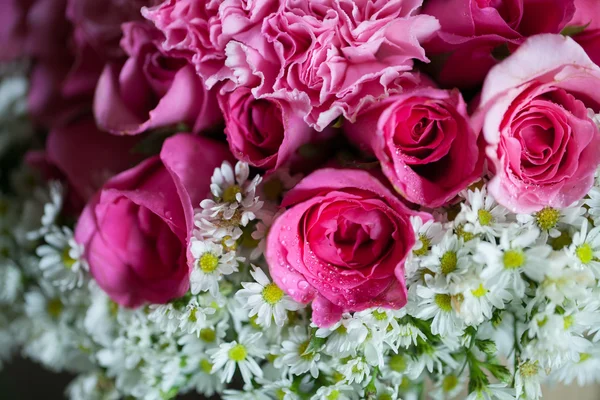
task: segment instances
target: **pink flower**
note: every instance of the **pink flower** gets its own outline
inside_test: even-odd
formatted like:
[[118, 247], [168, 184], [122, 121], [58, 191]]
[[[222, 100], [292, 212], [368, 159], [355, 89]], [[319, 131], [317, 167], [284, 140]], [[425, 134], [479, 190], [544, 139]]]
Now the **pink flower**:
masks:
[[123, 25], [124, 35], [121, 45], [130, 57], [123, 65], [111, 64], [106, 66], [98, 83], [94, 103], [94, 109], [97, 121], [102, 128], [117, 134], [135, 134], [148, 130], [185, 122], [191, 131], [197, 132], [216, 124], [221, 118], [214, 94], [207, 91], [203, 83], [187, 60], [166, 52], [160, 47], [164, 36], [151, 25], [143, 22], [131, 22]]
[[[288, 208], [274, 223], [268, 235], [266, 257], [274, 282], [299, 303], [313, 302], [313, 321], [320, 326], [328, 326], [336, 322], [345, 311], [356, 311], [378, 306], [398, 309], [406, 305], [406, 290], [404, 278], [404, 259], [415, 243], [414, 234], [409, 220], [410, 216], [419, 214], [410, 210], [370, 173], [360, 170], [324, 169], [315, 172], [305, 178], [285, 196], [282, 205]], [[430, 220], [430, 215], [419, 213], [424, 220]]]
[[411, 202], [431, 207], [438, 207], [446, 204], [471, 183], [481, 176], [484, 157], [484, 153], [478, 144], [478, 134], [471, 128], [465, 102], [458, 90], [448, 91], [432, 88], [423, 88], [404, 94], [390, 97], [375, 108], [359, 116], [355, 124], [346, 124], [345, 130], [350, 137], [365, 149], [374, 153], [381, 163], [383, 171], [395, 188]]
[[[576, 10], [575, 14], [569, 24], [568, 28], [573, 28], [577, 33], [573, 34], [574, 40], [582, 46], [595, 64], [600, 65], [600, 2], [596, 0], [575, 0]], [[581, 33], [576, 31], [582, 30]]]
[[483, 126], [484, 137], [488, 144], [487, 152], [491, 168], [495, 175], [489, 183], [490, 192], [498, 202], [515, 212], [534, 212], [546, 206], [563, 208], [582, 198], [592, 186], [595, 172], [600, 162], [600, 133], [597, 126], [588, 116], [588, 106], [596, 112], [600, 111], [600, 68], [591, 61], [582, 48], [571, 39], [560, 35], [538, 35], [527, 40], [513, 55], [491, 70], [485, 82], [481, 97], [481, 104], [474, 120]]
[[250, 73], [261, 78], [262, 83], [255, 93], [259, 95], [270, 92], [286, 98], [300, 109], [307, 110], [306, 122], [320, 131], [341, 115], [351, 121], [366, 106], [415, 84], [419, 78], [412, 72], [413, 60], [428, 61], [420, 44], [432, 36], [440, 26], [434, 17], [423, 15], [416, 15], [422, 0], [381, 0], [357, 2], [349, 0], [313, 0], [303, 1], [285, 0], [279, 11], [267, 17], [261, 29], [268, 45], [272, 47], [276, 55], [276, 60], [268, 59], [268, 67], [257, 62], [256, 51], [264, 57], [272, 56], [258, 44], [251, 44], [245, 51]]
[[76, 240], [85, 245], [85, 254], [94, 278], [113, 300], [125, 306], [136, 307], [146, 302], [164, 303], [187, 292], [189, 271], [186, 252], [188, 239], [193, 227], [193, 208], [210, 193], [210, 172], [230, 156], [225, 146], [209, 140], [188, 134], [179, 134], [166, 140], [159, 156], [153, 157], [111, 179], [88, 204], [77, 224], [75, 235]]
[[286, 101], [267, 97], [256, 99], [248, 88], [241, 87], [231, 92], [218, 96], [220, 106], [225, 118], [226, 129], [225, 130], [231, 151], [238, 159], [260, 168], [271, 170], [279, 168], [287, 164], [302, 145], [308, 143], [315, 135], [315, 131], [306, 124], [301, 117], [290, 106]]
[[266, 16], [277, 9], [278, 1], [274, 0], [166, 0], [153, 8], [146, 8], [142, 10], [143, 15], [154, 23], [164, 34], [166, 38], [163, 44], [164, 49], [168, 51], [178, 51], [185, 55], [191, 60], [209, 88], [213, 86], [219, 79], [215, 79], [215, 75], [222, 74], [225, 67], [225, 47], [230, 40], [239, 39], [243, 41], [254, 36], [260, 36], [260, 26]]
[[438, 82], [445, 86], [472, 87], [481, 84], [489, 70], [518, 46], [525, 37], [541, 33], [559, 33], [571, 19], [575, 10], [573, 0], [428, 0], [422, 11], [439, 19], [442, 28], [437, 37], [426, 46], [428, 53], [437, 55], [433, 66]]

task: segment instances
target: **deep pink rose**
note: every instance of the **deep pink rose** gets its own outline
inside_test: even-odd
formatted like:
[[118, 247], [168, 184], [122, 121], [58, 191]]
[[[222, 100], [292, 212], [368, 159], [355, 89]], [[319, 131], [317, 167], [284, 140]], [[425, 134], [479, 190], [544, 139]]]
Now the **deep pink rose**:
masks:
[[572, 17], [575, 11], [574, 0], [428, 0], [423, 7], [423, 12], [434, 16], [439, 19], [442, 27], [436, 38], [426, 45], [428, 53], [433, 55], [435, 71], [438, 82], [445, 86], [472, 87], [482, 83], [488, 71], [517, 47], [526, 37], [541, 33], [559, 33]]
[[600, 65], [600, 1], [594, 0], [575, 0], [576, 12], [568, 26], [576, 31], [583, 30], [582, 32], [577, 33], [572, 36], [586, 51], [592, 60], [598, 65]]
[[221, 119], [217, 102], [214, 94], [206, 90], [201, 78], [196, 74], [192, 65], [185, 59], [164, 51], [161, 46], [164, 36], [155, 27], [145, 22], [131, 22], [123, 25], [124, 35], [121, 45], [129, 56], [125, 64], [110, 64], [106, 66], [98, 83], [94, 103], [94, 111], [99, 125], [104, 129], [117, 134], [136, 134], [148, 130], [184, 122], [192, 132], [198, 132], [213, 125]]
[[193, 227], [193, 207], [208, 195], [212, 170], [230, 157], [226, 146], [210, 140], [189, 134], [179, 134], [166, 140], [159, 156], [153, 157], [111, 179], [88, 204], [78, 222], [75, 233], [76, 240], [85, 245], [85, 256], [89, 263], [91, 273], [100, 286], [115, 301], [125, 306], [136, 307], [146, 302], [155, 303], [164, 303], [185, 293], [189, 284], [189, 269], [187, 261], [187, 243]]
[[383, 171], [395, 188], [411, 202], [431, 207], [438, 207], [446, 204], [471, 183], [481, 176], [484, 157], [484, 153], [478, 144], [478, 135], [471, 127], [466, 105], [458, 90], [448, 91], [432, 88], [422, 88], [409, 93], [390, 97], [375, 108], [359, 116], [355, 124], [345, 124], [345, 130], [349, 136], [366, 150], [375, 154], [380, 161]]
[[515, 212], [529, 213], [547, 206], [563, 208], [582, 198], [592, 186], [595, 172], [600, 162], [600, 133], [597, 126], [588, 116], [588, 107], [597, 113], [600, 109], [600, 68], [592, 62], [581, 47], [570, 38], [547, 34], [529, 38], [513, 55], [491, 70], [485, 82], [481, 96], [481, 105], [474, 118], [483, 128], [484, 137], [488, 144], [487, 152], [491, 170], [496, 174], [489, 183], [489, 190], [498, 202]]
[[418, 214], [425, 220], [430, 220], [430, 215], [411, 211], [371, 174], [362, 170], [324, 169], [315, 172], [305, 178], [285, 196], [282, 205], [288, 208], [274, 223], [269, 232], [266, 253], [266, 258], [274, 281], [288, 294], [298, 302], [306, 303], [312, 301], [313, 321], [320, 326], [328, 326], [338, 321], [344, 311], [357, 311], [378, 306], [397, 309], [406, 304], [406, 290], [404, 278], [404, 261], [415, 241], [409, 217]]
[[232, 92], [218, 95], [219, 103], [225, 119], [226, 128], [225, 130], [231, 151], [238, 159], [260, 168], [271, 170], [282, 167], [290, 161], [300, 147], [314, 139], [316, 132], [305, 123], [300, 115], [284, 100], [266, 97], [259, 99], [255, 99], [249, 88], [241, 87]]
[[278, 0], [166, 0], [157, 6], [143, 9], [143, 15], [154, 23], [164, 34], [166, 38], [163, 45], [166, 50], [180, 52], [188, 57], [196, 67], [198, 73], [203, 77], [209, 88], [222, 79], [221, 75], [229, 75], [228, 70], [225, 66], [225, 48], [229, 41], [237, 39], [244, 42], [253, 37], [260, 36], [260, 26], [266, 16], [277, 9]]

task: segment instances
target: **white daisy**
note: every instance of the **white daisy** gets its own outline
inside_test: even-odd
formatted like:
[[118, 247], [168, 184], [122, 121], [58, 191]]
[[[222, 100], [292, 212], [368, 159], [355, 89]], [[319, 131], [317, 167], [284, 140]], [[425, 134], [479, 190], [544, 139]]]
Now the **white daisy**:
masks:
[[467, 378], [464, 374], [460, 376], [457, 376], [453, 374], [442, 376], [435, 384], [434, 389], [431, 393], [431, 397], [435, 400], [443, 400], [452, 399], [458, 397], [463, 391], [467, 382]]
[[326, 354], [338, 357], [346, 357], [355, 354], [358, 347], [367, 337], [369, 333], [369, 329], [365, 326], [361, 320], [353, 318], [350, 314], [344, 314], [338, 322], [330, 327], [326, 328], [318, 328], [314, 335], [320, 338], [327, 338], [324, 350]]
[[37, 255], [41, 258], [39, 265], [44, 277], [63, 291], [71, 290], [77, 287], [81, 287], [85, 278], [85, 273], [88, 269], [88, 264], [83, 258], [83, 245], [78, 244], [73, 237], [73, 233], [67, 226], [60, 229], [52, 229], [43, 236], [47, 244], [39, 246], [36, 251]]
[[490, 280], [481, 279], [480, 275], [482, 267], [478, 266], [476, 271], [463, 281], [461, 287], [456, 289], [455, 296], [460, 298], [454, 303], [455, 308], [460, 316], [467, 325], [478, 325], [487, 320], [491, 319], [494, 309], [504, 309], [504, 305], [512, 299], [512, 295], [505, 289], [503, 285], [499, 285]]
[[238, 368], [246, 385], [251, 386], [252, 380], [256, 377], [262, 377], [264, 373], [255, 359], [263, 359], [267, 352], [261, 341], [262, 333], [256, 333], [250, 334], [250, 330], [243, 330], [238, 334], [238, 339], [228, 343], [221, 344], [218, 349], [212, 349], [208, 351], [213, 364], [212, 373], [222, 370], [222, 382], [230, 383], [237, 367]]
[[478, 388], [470, 393], [465, 400], [515, 400], [514, 390], [505, 387], [507, 386], [503, 384], [490, 384], [492, 385], [485, 386], [481, 388]]
[[279, 326], [283, 326], [287, 320], [287, 311], [296, 311], [304, 306], [296, 302], [283, 292], [275, 283], [271, 282], [262, 269], [253, 265], [253, 269], [250, 273], [256, 282], [242, 282], [242, 289], [237, 292], [236, 296], [245, 309], [250, 310], [249, 317], [257, 316], [257, 323], [268, 328], [274, 319], [275, 324]]
[[536, 400], [542, 396], [541, 385], [541, 380], [544, 379], [546, 374], [537, 361], [528, 360], [519, 364], [515, 378], [515, 382], [516, 398], [518, 399], [522, 397], [527, 399]]
[[569, 385], [576, 381], [579, 386], [584, 386], [600, 382], [600, 352], [596, 346], [588, 352], [579, 354], [579, 360], [575, 362], [571, 362], [567, 363], [562, 367], [554, 372], [551, 377], [567, 385]]
[[64, 197], [64, 189], [62, 185], [59, 181], [51, 181], [48, 185], [48, 192], [43, 194], [47, 197], [43, 206], [43, 214], [41, 218], [41, 227], [34, 231], [26, 233], [29, 240], [36, 240], [42, 237], [52, 229], [55, 229], [58, 218], [63, 207]]
[[585, 201], [585, 203], [588, 207], [588, 213], [593, 220], [595, 226], [600, 226], [600, 188], [595, 185], [588, 193], [588, 197]]
[[432, 319], [431, 326], [431, 331], [434, 335], [447, 336], [456, 336], [460, 334], [465, 327], [462, 320], [453, 308], [453, 298], [451, 294], [439, 289], [418, 285], [413, 291], [416, 301], [416, 308], [413, 312], [415, 318], [426, 320]]
[[454, 220], [455, 226], [461, 226], [465, 231], [475, 235], [483, 234], [489, 242], [493, 242], [495, 237], [499, 236], [502, 229], [507, 226], [507, 215], [509, 212], [506, 208], [496, 203], [495, 199], [488, 193], [485, 187], [480, 189], [468, 190], [465, 194], [466, 198], [466, 202], [461, 204], [461, 211]]
[[600, 278], [600, 227], [595, 227], [588, 231], [588, 224], [587, 220], [583, 220], [580, 230], [573, 235], [573, 242], [566, 250], [566, 254], [568, 255], [570, 264], [579, 268], [588, 268], [593, 272], [597, 279]]
[[548, 206], [543, 208], [539, 211], [532, 214], [518, 214], [516, 217], [518, 222], [524, 225], [525, 228], [537, 227], [541, 232], [539, 237], [537, 243], [541, 244], [545, 244], [549, 238], [558, 238], [564, 230], [573, 227], [579, 227], [584, 219], [585, 210], [582, 206], [582, 202], [576, 202], [570, 206], [562, 209], [556, 209]]
[[470, 252], [470, 247], [464, 245], [460, 239], [455, 235], [448, 231], [439, 244], [433, 246], [431, 250], [430, 255], [422, 259], [421, 265], [436, 275], [432, 276], [431, 274], [425, 274], [425, 279], [429, 286], [434, 286], [444, 288], [451, 284], [456, 284], [462, 279], [472, 264]]
[[513, 289], [517, 297], [522, 298], [525, 292], [526, 284], [521, 273], [525, 273], [530, 278], [538, 280], [542, 275], [552, 248], [546, 245], [528, 248], [538, 239], [539, 231], [536, 227], [521, 233], [511, 231], [507, 229], [502, 232], [499, 245], [486, 242], [482, 242], [478, 244], [475, 260], [487, 266], [481, 274], [482, 278], [488, 280], [492, 283], [497, 282]]
[[277, 368], [286, 368], [293, 375], [301, 375], [308, 372], [316, 379], [319, 375], [319, 369], [320, 353], [313, 351], [307, 351], [310, 343], [310, 338], [304, 327], [300, 326], [294, 326], [289, 332], [289, 338], [281, 342], [281, 354], [275, 360], [273, 365]]
[[223, 246], [212, 242], [198, 240], [193, 237], [190, 243], [190, 251], [194, 259], [194, 266], [190, 275], [190, 282], [191, 292], [195, 295], [202, 291], [208, 291], [212, 296], [217, 297], [220, 295], [218, 283], [222, 276], [231, 274], [237, 271], [239, 259], [234, 251], [224, 251]]
[[23, 276], [20, 268], [13, 260], [7, 259], [4, 260], [0, 259], [0, 304], [12, 304], [16, 300], [18, 295], [22, 292], [23, 286]]
[[422, 258], [428, 254], [431, 246], [436, 245], [442, 240], [444, 232], [441, 223], [431, 220], [424, 223], [422, 219], [418, 216], [411, 216], [410, 218], [411, 224], [415, 233], [415, 244], [405, 264], [405, 276], [410, 280], [419, 268]]
[[358, 357], [356, 358], [352, 358], [343, 363], [339, 368], [339, 372], [344, 376], [344, 381], [349, 384], [355, 383], [360, 384], [369, 380], [371, 373], [371, 367], [369, 363], [362, 357]]
[[357, 391], [356, 388], [350, 385], [342, 384], [338, 384], [331, 386], [323, 386], [318, 389], [315, 395], [314, 395], [309, 399], [314, 400], [352, 400], [359, 399], [361, 395], [361, 391]]

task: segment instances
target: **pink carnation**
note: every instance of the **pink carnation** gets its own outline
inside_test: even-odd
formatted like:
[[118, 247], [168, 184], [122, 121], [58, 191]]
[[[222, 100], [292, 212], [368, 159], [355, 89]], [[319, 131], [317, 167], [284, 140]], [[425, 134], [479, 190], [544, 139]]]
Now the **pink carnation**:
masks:
[[411, 211], [371, 174], [361, 170], [323, 169], [315, 172], [305, 178], [285, 196], [282, 205], [288, 208], [275, 222], [271, 228], [268, 237], [266, 257], [273, 279], [286, 293], [299, 302], [306, 303], [312, 301], [313, 321], [320, 326], [328, 326], [335, 323], [345, 311], [358, 311], [377, 306], [398, 309], [406, 304], [406, 291], [404, 273], [404, 260], [416, 241], [409, 219], [411, 215], [419, 215], [425, 220], [430, 220], [430, 215]]
[[600, 68], [592, 62], [581, 47], [570, 38], [559, 35], [538, 35], [527, 40], [513, 55], [491, 70], [485, 82], [481, 97], [481, 106], [475, 118], [483, 127], [484, 136], [488, 144], [487, 152], [491, 168], [495, 175], [488, 185], [490, 191], [498, 202], [515, 212], [531, 213], [547, 206], [563, 208], [582, 198], [592, 186], [595, 172], [600, 162], [600, 133], [598, 127], [588, 115], [588, 107], [595, 112], [600, 111]]
[[443, 206], [452, 200], [458, 193], [481, 176], [484, 157], [484, 153], [478, 143], [478, 134], [471, 127], [466, 105], [459, 91], [448, 91], [432, 88], [423, 88], [408, 93], [390, 97], [368, 112], [360, 115], [355, 124], [345, 124], [345, 130], [352, 139], [377, 156], [385, 174], [396, 189], [411, 202], [431, 207]]

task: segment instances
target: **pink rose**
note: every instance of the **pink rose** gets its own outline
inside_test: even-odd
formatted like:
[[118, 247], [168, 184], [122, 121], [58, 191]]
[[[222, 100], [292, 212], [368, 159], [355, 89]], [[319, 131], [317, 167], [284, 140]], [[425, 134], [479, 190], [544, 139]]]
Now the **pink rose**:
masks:
[[[600, 66], [600, 2], [596, 0], [575, 0], [576, 10], [575, 14], [567, 27], [573, 29], [576, 33], [572, 36], [576, 42], [580, 44], [585, 50], [594, 63]], [[576, 31], [582, 30], [581, 33]]]
[[124, 35], [121, 45], [130, 57], [123, 65], [111, 64], [106, 66], [98, 83], [94, 103], [94, 111], [99, 125], [104, 129], [117, 134], [136, 134], [148, 130], [184, 122], [195, 133], [216, 124], [221, 118], [214, 94], [207, 91], [201, 79], [186, 59], [164, 51], [161, 46], [164, 37], [162, 33], [149, 24], [142, 22], [131, 22], [123, 25]]
[[416, 15], [422, 2], [418, 0], [381, 0], [362, 2], [347, 0], [310, 0], [302, 2], [291, 0], [285, 0], [279, 11], [267, 17], [261, 29], [266, 41], [274, 50], [278, 60], [268, 60], [271, 64], [275, 61], [276, 71], [271, 65], [267, 68], [256, 61], [254, 52], [269, 55], [257, 43], [253, 49], [246, 49], [250, 75], [265, 76], [263, 83], [257, 90], [258, 94], [273, 92], [297, 104], [297, 108], [307, 111], [306, 122], [320, 131], [341, 115], [352, 121], [364, 107], [392, 94], [399, 92], [418, 81], [418, 77], [412, 72], [414, 60], [428, 61], [421, 44], [432, 36], [440, 26], [435, 18], [425, 15]]
[[276, 169], [288, 163], [302, 145], [308, 143], [315, 135], [315, 131], [306, 124], [303, 120], [290, 106], [286, 101], [267, 97], [256, 99], [248, 88], [240, 87], [232, 92], [218, 96], [220, 106], [224, 116], [226, 127], [225, 131], [231, 151], [237, 158], [257, 167], [270, 170]]
[[541, 33], [559, 33], [572, 17], [575, 10], [573, 0], [428, 0], [422, 11], [439, 19], [442, 27], [435, 40], [431, 41], [426, 47], [429, 54], [435, 55], [433, 68], [439, 82], [445, 86], [472, 87], [481, 84], [489, 70], [518, 46], [525, 37]]
[[489, 189], [498, 202], [515, 212], [529, 213], [547, 206], [563, 208], [582, 198], [592, 186], [595, 172], [600, 162], [600, 133], [598, 127], [588, 116], [588, 107], [596, 112], [600, 111], [600, 68], [592, 62], [581, 47], [570, 38], [559, 35], [538, 35], [527, 40], [513, 55], [491, 70], [485, 82], [481, 96], [481, 104], [474, 120], [483, 126], [484, 137], [488, 144], [487, 152], [491, 170], [496, 174], [489, 183]]
[[361, 170], [323, 169], [315, 172], [305, 178], [285, 196], [282, 205], [288, 208], [274, 223], [269, 232], [266, 253], [266, 257], [274, 282], [298, 302], [306, 303], [312, 301], [313, 321], [320, 326], [328, 326], [335, 323], [345, 311], [359, 311], [367, 308], [379, 306], [398, 309], [406, 305], [406, 290], [404, 278], [404, 259], [415, 243], [414, 234], [409, 220], [410, 216], [419, 214], [424, 220], [430, 220], [430, 215], [411, 211], [371, 174]]
[[438, 207], [446, 204], [471, 183], [481, 176], [484, 157], [484, 153], [478, 144], [478, 135], [471, 127], [466, 105], [458, 90], [448, 91], [432, 88], [423, 88], [404, 94], [390, 97], [372, 110], [359, 116], [355, 124], [345, 124], [345, 132], [365, 149], [374, 153], [381, 163], [383, 171], [395, 188], [411, 202], [431, 207]]
[[277, 9], [278, 1], [271, 0], [166, 0], [157, 6], [143, 9], [143, 15], [154, 23], [164, 34], [166, 38], [163, 44], [164, 49], [168, 51], [177, 51], [186, 55], [196, 67], [197, 71], [210, 88], [222, 78], [215, 79], [215, 76], [222, 74], [229, 69], [225, 67], [225, 47], [230, 40], [238, 39], [245, 42], [250, 38], [260, 36], [260, 26], [266, 16]]
[[210, 140], [188, 134], [179, 134], [166, 140], [159, 156], [153, 157], [111, 179], [88, 204], [77, 224], [75, 235], [76, 240], [85, 245], [85, 256], [89, 263], [91, 274], [113, 300], [125, 306], [136, 307], [146, 302], [163, 303], [183, 295], [187, 291], [189, 283], [189, 269], [187, 261], [187, 243], [193, 227], [193, 208], [209, 194], [211, 171], [229, 157], [226, 147]]

